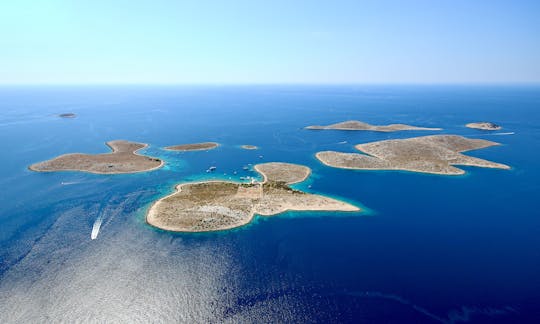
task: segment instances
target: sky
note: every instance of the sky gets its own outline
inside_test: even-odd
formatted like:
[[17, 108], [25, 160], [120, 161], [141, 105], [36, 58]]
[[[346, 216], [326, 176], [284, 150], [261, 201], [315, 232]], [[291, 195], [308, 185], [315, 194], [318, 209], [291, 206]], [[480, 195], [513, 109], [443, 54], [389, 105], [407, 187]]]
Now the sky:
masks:
[[194, 1], [166, 0], [18, 0], [0, 2], [0, 84], [264, 84], [287, 83], [317, 84], [384, 83], [540, 83], [540, 0], [354, 0], [348, 1], [260, 0]]

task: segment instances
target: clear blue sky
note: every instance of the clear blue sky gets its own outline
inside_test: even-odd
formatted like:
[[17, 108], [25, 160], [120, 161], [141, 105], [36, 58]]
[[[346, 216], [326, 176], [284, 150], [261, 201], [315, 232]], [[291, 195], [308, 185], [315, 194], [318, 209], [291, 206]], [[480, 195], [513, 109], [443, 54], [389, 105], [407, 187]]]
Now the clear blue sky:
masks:
[[226, 1], [120, 0], [0, 0], [0, 83], [280, 83], [449, 83], [490, 82], [540, 82], [540, 0], [423, 0], [323, 1], [265, 0]]

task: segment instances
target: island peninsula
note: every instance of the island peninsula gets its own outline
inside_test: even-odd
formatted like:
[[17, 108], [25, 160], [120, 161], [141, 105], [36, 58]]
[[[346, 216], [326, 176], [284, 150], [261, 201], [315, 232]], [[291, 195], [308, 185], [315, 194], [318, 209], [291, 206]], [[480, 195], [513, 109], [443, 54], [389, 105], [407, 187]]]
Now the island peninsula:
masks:
[[133, 142], [122, 140], [108, 141], [106, 145], [112, 149], [112, 153], [94, 154], [89, 154], [75, 153], [62, 155], [49, 160], [30, 165], [28, 169], [40, 172], [65, 171], [80, 171], [98, 174], [113, 174], [134, 173], [154, 170], [163, 166], [164, 162], [157, 158], [137, 154], [135, 152], [148, 146], [147, 144]]
[[367, 131], [390, 132], [408, 130], [428, 130], [432, 131], [441, 130], [441, 128], [432, 128], [420, 127], [403, 124], [376, 125], [372, 125], [367, 123], [355, 120], [351, 120], [325, 126], [314, 125], [305, 127], [305, 129], [316, 130], [338, 130], [359, 131], [357, 130]]
[[216, 148], [220, 145], [219, 144], [214, 142], [202, 142], [204, 143], [200, 143], [184, 144], [178, 145], [165, 147], [166, 150], [177, 151], [191, 151], [208, 150]]
[[289, 211], [359, 211], [359, 207], [328, 197], [307, 193], [290, 188], [290, 184], [302, 182], [310, 175], [311, 171], [308, 167], [285, 163], [273, 162], [255, 165], [255, 170], [263, 176], [264, 182], [250, 184], [222, 181], [210, 181], [180, 184], [176, 186], [176, 192], [154, 202], [147, 213], [146, 220], [149, 224], [161, 229], [180, 232], [202, 232], [215, 231], [235, 228], [249, 223], [255, 215], [270, 216]]
[[511, 169], [506, 165], [464, 155], [462, 152], [494, 146], [500, 144], [495, 142], [479, 139], [470, 139], [455, 135], [433, 135], [406, 139], [386, 140], [356, 145], [355, 148], [366, 154], [352, 153], [346, 153], [331, 151], [316, 152], [316, 158], [326, 165], [337, 168], [367, 170], [399, 170], [446, 175], [458, 175], [465, 174], [464, 170], [454, 167], [454, 165], [458, 165], [505, 169]]
[[491, 130], [489, 131], [495, 130], [499, 130], [503, 128], [499, 125], [489, 122], [475, 122], [473, 123], [469, 123], [465, 125], [466, 127], [474, 129], [485, 130]]

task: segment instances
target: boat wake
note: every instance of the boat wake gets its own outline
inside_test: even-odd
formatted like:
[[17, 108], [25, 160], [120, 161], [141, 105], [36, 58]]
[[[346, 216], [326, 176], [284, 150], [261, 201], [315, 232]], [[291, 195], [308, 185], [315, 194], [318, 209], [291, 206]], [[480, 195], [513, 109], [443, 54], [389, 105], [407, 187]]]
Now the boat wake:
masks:
[[477, 137], [494, 136], [500, 136], [515, 135], [515, 132], [499, 132], [497, 133], [493, 133], [477, 134], [463, 135], [461, 136], [470, 137]]
[[103, 218], [101, 214], [96, 220], [93, 225], [93, 226], [91, 234], [91, 238], [92, 240], [96, 239], [99, 233]]
[[61, 182], [61, 185], [71, 185], [76, 184], [79, 182]]

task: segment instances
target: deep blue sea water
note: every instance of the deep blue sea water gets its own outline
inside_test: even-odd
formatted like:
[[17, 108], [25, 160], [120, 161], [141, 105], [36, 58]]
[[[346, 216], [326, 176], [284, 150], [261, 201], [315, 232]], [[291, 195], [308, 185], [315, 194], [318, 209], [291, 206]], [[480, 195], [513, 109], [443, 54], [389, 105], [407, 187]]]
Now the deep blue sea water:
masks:
[[[0, 160], [0, 322], [220, 322], [493, 323], [540, 323], [540, 86], [78, 86], [0, 87]], [[259, 217], [247, 226], [229, 231], [202, 234], [168, 233], [145, 224], [144, 215], [151, 202], [171, 192], [176, 183], [215, 177], [225, 179], [257, 174], [241, 170], [244, 165], [273, 161], [293, 162], [309, 166], [314, 174], [297, 188], [340, 198], [365, 207], [361, 214], [295, 212], [272, 217]], [[402, 138], [443, 133], [498, 141], [501, 145], [467, 154], [513, 166], [511, 170], [465, 167], [465, 176], [439, 176], [402, 172], [340, 170], [323, 166], [313, 156], [319, 150], [354, 151], [354, 144], [393, 138]], [[144, 152], [164, 159], [167, 165], [158, 171], [127, 175], [97, 175], [75, 172], [38, 173], [27, 170], [30, 164], [70, 152], [99, 153], [108, 151], [105, 141], [123, 139], [151, 144]], [[305, 125], [333, 123], [353, 118], [375, 124], [398, 123], [445, 128], [442, 132], [401, 132], [391, 133], [302, 130]], [[223, 145], [213, 151], [181, 153], [162, 150], [165, 145], [215, 140]], [[465, 123], [485, 120], [501, 124], [504, 130], [490, 133], [464, 128]], [[91, 229], [98, 218], [103, 221], [98, 237], [91, 241]], [[61, 120], [56, 114], [74, 111], [78, 118]], [[258, 145], [261, 150], [249, 151], [238, 148], [243, 144]], [[217, 166], [216, 174], [204, 172], [211, 165]]]

